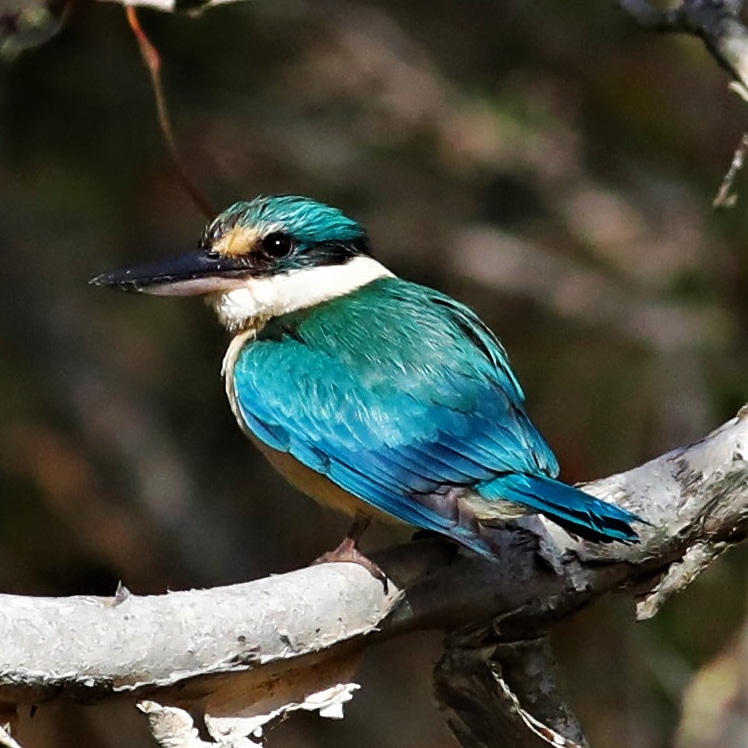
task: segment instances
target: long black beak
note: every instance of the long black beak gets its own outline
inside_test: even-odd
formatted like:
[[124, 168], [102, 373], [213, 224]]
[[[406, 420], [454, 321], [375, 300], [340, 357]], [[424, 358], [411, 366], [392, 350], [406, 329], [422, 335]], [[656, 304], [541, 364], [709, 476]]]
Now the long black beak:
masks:
[[197, 295], [229, 290], [242, 286], [242, 279], [250, 274], [246, 266], [239, 266], [236, 260], [212, 254], [204, 250], [198, 250], [175, 258], [110, 273], [104, 273], [90, 280], [90, 284], [130, 292], [144, 292], [159, 295]]

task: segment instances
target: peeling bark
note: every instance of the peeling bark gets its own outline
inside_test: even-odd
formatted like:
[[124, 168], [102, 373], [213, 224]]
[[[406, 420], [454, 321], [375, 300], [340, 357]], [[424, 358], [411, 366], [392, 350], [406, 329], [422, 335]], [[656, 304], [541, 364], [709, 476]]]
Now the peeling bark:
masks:
[[[434, 678], [436, 695], [448, 724], [463, 748], [547, 748], [552, 745], [561, 748], [588, 748], [581, 727], [558, 691], [555, 660], [546, 637], [511, 643], [488, 643], [485, 636], [491, 632], [482, 633], [447, 637], [445, 654], [435, 668]], [[543, 716], [543, 722], [536, 718], [534, 714]]]
[[[450, 632], [446, 654], [436, 671], [436, 688], [449, 721], [465, 746], [500, 745], [484, 737], [505, 730], [513, 748], [584, 744], [580, 728], [557, 692], [546, 634], [553, 625], [611, 591], [622, 591], [638, 600], [637, 618], [650, 618], [667, 598], [684, 588], [718, 555], [745, 538], [748, 527], [748, 409], [694, 445], [673, 451], [630, 471], [588, 484], [588, 492], [633, 510], [648, 520], [638, 545], [595, 545], [574, 540], [556, 526], [534, 517], [495, 532], [503, 562], [489, 563], [438, 539], [415, 541], [372, 555], [390, 579], [388, 591], [361, 566], [345, 563], [323, 564], [236, 586], [141, 597], [120, 588], [114, 597], [32, 598], [0, 594], [0, 702], [7, 708], [61, 697], [87, 701], [108, 698], [153, 701], [145, 708], [163, 745], [217, 745], [247, 746], [260, 740], [263, 729], [290, 711], [314, 709], [324, 716], [341, 717], [343, 705], [355, 692], [355, 670], [361, 653], [372, 643], [413, 630], [436, 629]], [[206, 736], [193, 733], [195, 717], [204, 723]], [[175, 707], [185, 712], [163, 711], [158, 705]]]

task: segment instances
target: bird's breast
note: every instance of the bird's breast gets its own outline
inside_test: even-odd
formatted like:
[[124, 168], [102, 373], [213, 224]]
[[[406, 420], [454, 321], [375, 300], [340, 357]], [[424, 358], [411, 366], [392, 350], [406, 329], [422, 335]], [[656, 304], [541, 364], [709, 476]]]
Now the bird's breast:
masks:
[[241, 411], [235, 387], [234, 371], [237, 360], [245, 346], [252, 345], [255, 335], [255, 331], [248, 331], [233, 338], [225, 355], [222, 367], [227, 396], [233, 413], [242, 430], [281, 475], [298, 489], [322, 505], [351, 516], [362, 515], [380, 521], [401, 524], [390, 515], [380, 511], [343, 489], [323, 475], [305, 465], [288, 453], [273, 449], [259, 439], [249, 427]]

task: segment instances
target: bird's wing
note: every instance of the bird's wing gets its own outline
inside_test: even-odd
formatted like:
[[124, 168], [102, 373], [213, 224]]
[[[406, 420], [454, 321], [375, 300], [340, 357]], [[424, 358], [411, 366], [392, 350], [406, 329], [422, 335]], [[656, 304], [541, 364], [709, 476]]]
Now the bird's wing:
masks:
[[239, 355], [233, 374], [235, 400], [246, 427], [270, 448], [286, 452], [351, 493], [399, 519], [425, 529], [451, 534], [455, 518], [439, 511], [437, 502], [424, 500], [456, 487], [476, 486], [507, 472], [556, 474], [556, 459], [524, 413], [522, 392], [508, 365], [502, 346], [473, 313], [450, 298], [421, 287], [392, 279], [378, 282], [306, 314], [294, 314], [269, 323], [261, 335]]

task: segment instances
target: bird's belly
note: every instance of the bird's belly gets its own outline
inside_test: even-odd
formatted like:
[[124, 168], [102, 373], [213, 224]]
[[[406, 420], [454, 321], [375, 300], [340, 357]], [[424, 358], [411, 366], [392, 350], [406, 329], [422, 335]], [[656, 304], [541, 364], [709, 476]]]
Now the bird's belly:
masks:
[[380, 521], [389, 523], [400, 524], [397, 519], [379, 510], [341, 488], [326, 477], [304, 465], [290, 454], [271, 449], [255, 437], [250, 435], [252, 441], [282, 476], [298, 489], [322, 505], [351, 516], [362, 515]]

